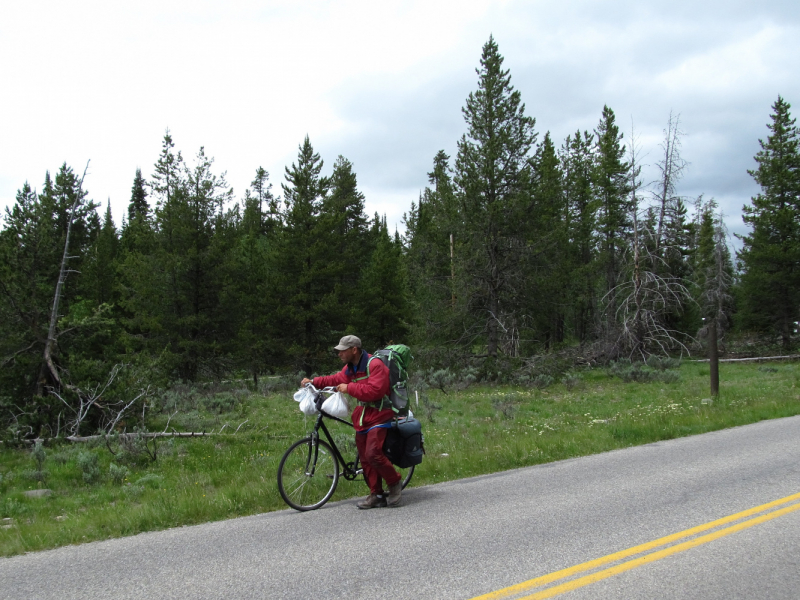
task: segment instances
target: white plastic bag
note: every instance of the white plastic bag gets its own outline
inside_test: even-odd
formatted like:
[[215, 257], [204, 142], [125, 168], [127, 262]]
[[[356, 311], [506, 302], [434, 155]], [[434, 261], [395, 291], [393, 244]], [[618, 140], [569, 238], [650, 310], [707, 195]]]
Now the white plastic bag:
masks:
[[310, 389], [306, 388], [307, 393], [301, 399], [299, 408], [305, 415], [310, 416], [317, 414], [318, 411], [316, 407], [315, 400], [315, 395]]
[[304, 386], [294, 393], [293, 397], [295, 401], [299, 403], [303, 401], [305, 397], [309, 395], [313, 397], [313, 392], [309, 386]]
[[341, 419], [347, 419], [350, 415], [351, 412], [345, 395], [340, 392], [333, 393], [322, 403], [322, 410], [328, 414]]

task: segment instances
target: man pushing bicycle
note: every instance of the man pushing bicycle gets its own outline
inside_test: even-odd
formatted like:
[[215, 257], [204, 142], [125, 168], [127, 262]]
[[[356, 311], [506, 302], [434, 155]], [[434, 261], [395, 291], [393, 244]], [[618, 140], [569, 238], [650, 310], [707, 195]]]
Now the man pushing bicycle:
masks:
[[[356, 445], [363, 468], [364, 477], [370, 490], [370, 495], [356, 504], [359, 510], [385, 506], [394, 507], [400, 503], [402, 487], [401, 476], [382, 451], [388, 430], [385, 425], [395, 417], [388, 398], [390, 391], [390, 381], [388, 369], [381, 360], [375, 359], [361, 348], [361, 339], [351, 334], [343, 337], [335, 348], [344, 365], [341, 371], [333, 375], [302, 379], [301, 386], [311, 382], [317, 388], [335, 386], [339, 392], [346, 393], [355, 398], [358, 402], [352, 413], [352, 421], [356, 431]], [[383, 498], [382, 480], [388, 485], [388, 494]]]

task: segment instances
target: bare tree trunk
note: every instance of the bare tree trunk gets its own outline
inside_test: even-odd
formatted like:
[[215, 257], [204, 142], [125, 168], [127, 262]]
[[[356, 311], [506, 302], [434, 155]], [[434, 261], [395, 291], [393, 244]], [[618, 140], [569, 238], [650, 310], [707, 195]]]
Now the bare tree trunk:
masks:
[[89, 166], [88, 160], [86, 167], [77, 187], [76, 198], [70, 210], [62, 259], [51, 312], [47, 339], [44, 350], [43, 358], [54, 384], [59, 388], [64, 387], [53, 360], [54, 349], [57, 342], [57, 334], [56, 330], [62, 289], [68, 275], [67, 262], [69, 258], [69, 244], [71, 229], [76, 209], [81, 199], [82, 184]]
[[680, 115], [674, 116], [670, 111], [668, 126], [664, 132], [665, 138], [662, 147], [664, 151], [663, 159], [658, 164], [661, 175], [657, 197], [659, 208], [659, 215], [655, 243], [655, 253], [660, 256], [661, 248], [668, 204], [674, 193], [676, 183], [687, 163], [680, 158], [680, 138], [683, 134], [679, 129]]

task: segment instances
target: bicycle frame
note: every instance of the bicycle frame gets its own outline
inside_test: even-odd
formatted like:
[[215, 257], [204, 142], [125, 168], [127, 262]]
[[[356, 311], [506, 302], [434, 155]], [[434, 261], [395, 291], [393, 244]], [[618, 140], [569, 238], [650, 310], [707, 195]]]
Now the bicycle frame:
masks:
[[[358, 467], [360, 460], [357, 451], [355, 461], [348, 463], [334, 441], [333, 438], [323, 420], [324, 416], [344, 424], [354, 429], [354, 426], [349, 422], [326, 413], [319, 407], [319, 413], [316, 420], [315, 425], [310, 435], [314, 441], [313, 445], [314, 449], [313, 463], [315, 466], [317, 461], [318, 445], [316, 442], [319, 438], [319, 429], [323, 432], [327, 441], [331, 448], [336, 459], [342, 467], [342, 474], [346, 480], [353, 480], [363, 473]], [[309, 454], [309, 461], [313, 458]], [[311, 474], [314, 473], [312, 468]]]

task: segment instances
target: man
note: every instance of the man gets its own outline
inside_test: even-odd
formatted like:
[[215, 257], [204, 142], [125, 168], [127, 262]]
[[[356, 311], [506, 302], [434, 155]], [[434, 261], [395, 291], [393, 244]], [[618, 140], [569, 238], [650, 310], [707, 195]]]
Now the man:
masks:
[[[333, 375], [302, 379], [301, 386], [311, 382], [317, 388], [335, 386], [339, 392], [346, 393], [357, 399], [358, 403], [352, 414], [352, 420], [356, 430], [356, 444], [361, 461], [365, 478], [371, 494], [357, 504], [359, 509], [368, 509], [381, 506], [395, 507], [399, 504], [402, 490], [401, 476], [383, 452], [383, 446], [388, 430], [384, 425], [395, 417], [388, 398], [390, 390], [389, 371], [380, 359], [374, 359], [361, 349], [361, 340], [352, 334], [343, 337], [335, 348], [344, 365], [343, 370]], [[388, 495], [383, 499], [382, 479], [388, 485]]]

